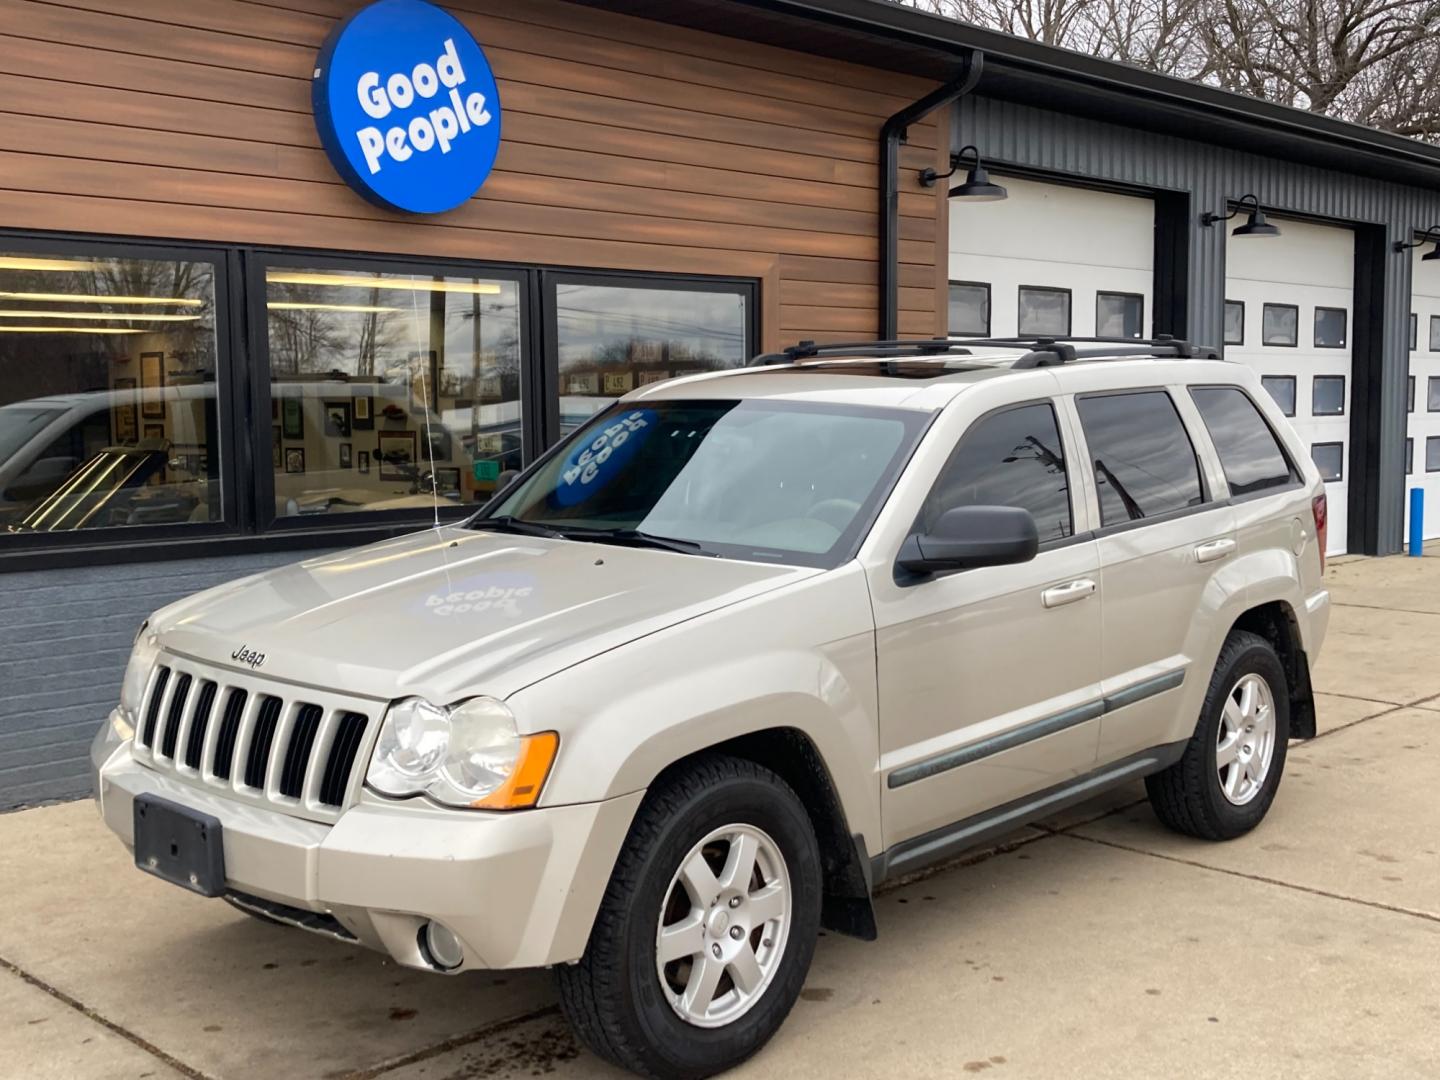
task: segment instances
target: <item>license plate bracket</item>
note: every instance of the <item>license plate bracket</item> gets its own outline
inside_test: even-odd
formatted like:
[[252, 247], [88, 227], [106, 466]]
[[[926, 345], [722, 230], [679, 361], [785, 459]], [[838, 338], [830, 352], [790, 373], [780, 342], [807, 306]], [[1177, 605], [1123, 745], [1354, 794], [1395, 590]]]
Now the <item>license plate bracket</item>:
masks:
[[215, 817], [153, 795], [141, 794], [134, 801], [134, 854], [137, 867], [162, 879], [206, 897], [219, 897], [225, 892], [225, 874], [221, 822]]

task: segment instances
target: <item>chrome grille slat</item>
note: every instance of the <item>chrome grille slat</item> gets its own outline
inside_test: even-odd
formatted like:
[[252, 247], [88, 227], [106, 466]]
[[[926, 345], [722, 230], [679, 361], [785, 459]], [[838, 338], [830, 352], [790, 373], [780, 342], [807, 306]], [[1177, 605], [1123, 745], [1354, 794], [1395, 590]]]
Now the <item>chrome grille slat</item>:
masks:
[[231, 799], [314, 821], [333, 821], [358, 798], [360, 781], [384, 703], [271, 681], [255, 674], [163, 653], [150, 679], [132, 749], [136, 761], [185, 783], [202, 787]]

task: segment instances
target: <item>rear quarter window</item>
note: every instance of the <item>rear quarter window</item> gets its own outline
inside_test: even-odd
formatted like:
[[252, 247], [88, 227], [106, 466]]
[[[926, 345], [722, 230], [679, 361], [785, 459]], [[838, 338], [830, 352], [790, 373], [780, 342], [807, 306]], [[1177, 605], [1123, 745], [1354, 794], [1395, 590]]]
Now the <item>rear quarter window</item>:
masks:
[[1254, 403], [1244, 391], [1235, 387], [1195, 387], [1189, 392], [1206, 426], [1221, 462], [1232, 496], [1241, 496], [1288, 485], [1300, 478], [1281, 447], [1278, 439]]

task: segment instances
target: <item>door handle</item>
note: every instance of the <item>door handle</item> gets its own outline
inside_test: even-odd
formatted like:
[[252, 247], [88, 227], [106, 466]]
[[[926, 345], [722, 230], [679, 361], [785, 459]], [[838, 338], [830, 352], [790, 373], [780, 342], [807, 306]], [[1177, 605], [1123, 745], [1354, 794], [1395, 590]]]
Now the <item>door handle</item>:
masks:
[[1227, 557], [1235, 550], [1236, 543], [1233, 539], [1223, 538], [1203, 543], [1196, 546], [1195, 553], [1198, 563], [1204, 563], [1214, 561]]
[[1085, 578], [1072, 581], [1043, 590], [1041, 596], [1043, 606], [1048, 609], [1055, 608], [1084, 599], [1096, 592], [1096, 582], [1091, 579]]

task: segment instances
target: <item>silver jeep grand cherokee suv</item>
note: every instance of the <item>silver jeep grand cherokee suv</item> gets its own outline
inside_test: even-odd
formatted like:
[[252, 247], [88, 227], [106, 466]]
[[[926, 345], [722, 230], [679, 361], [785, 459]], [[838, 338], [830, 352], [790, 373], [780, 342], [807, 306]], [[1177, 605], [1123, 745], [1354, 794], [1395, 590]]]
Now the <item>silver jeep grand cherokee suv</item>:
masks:
[[1326, 629], [1324, 488], [1302, 445], [1249, 370], [1164, 338], [1153, 342], [917, 342], [794, 348], [737, 370], [640, 388], [552, 449], [471, 520], [237, 581], [158, 611], [139, 632], [120, 700], [92, 747], [100, 812], [146, 871], [259, 916], [379, 949], [406, 966], [441, 972], [553, 965], [565, 1014], [598, 1055], [649, 1077], [703, 1078], [744, 1061], [778, 1029], [802, 988], [820, 927], [873, 939], [872, 890], [880, 883], [1117, 785], [1142, 778], [1163, 824], [1214, 841], [1240, 836], [1264, 818], [1281, 780], [1288, 739], [1315, 733], [1309, 666]]

